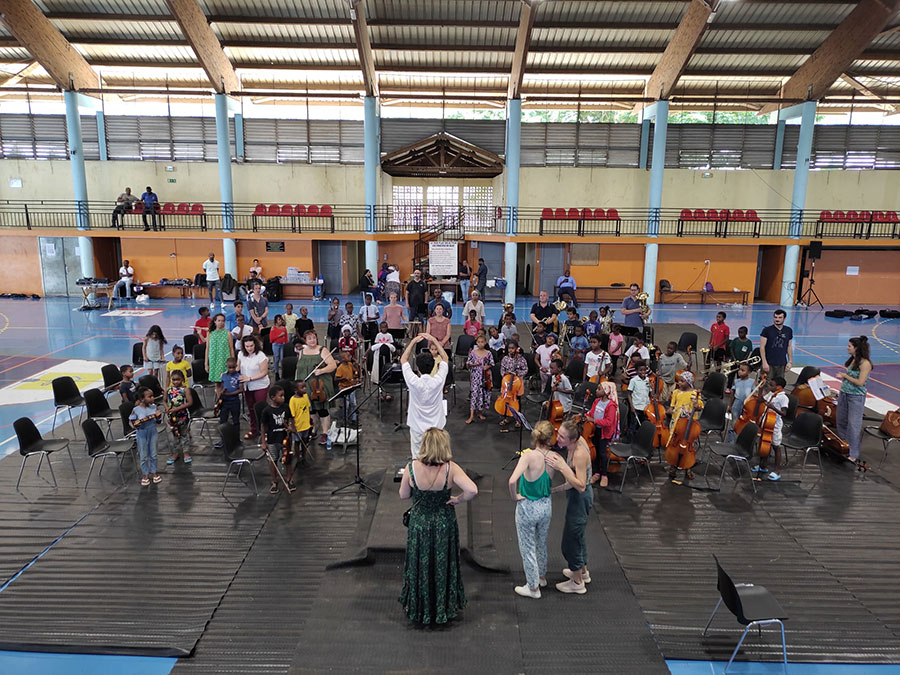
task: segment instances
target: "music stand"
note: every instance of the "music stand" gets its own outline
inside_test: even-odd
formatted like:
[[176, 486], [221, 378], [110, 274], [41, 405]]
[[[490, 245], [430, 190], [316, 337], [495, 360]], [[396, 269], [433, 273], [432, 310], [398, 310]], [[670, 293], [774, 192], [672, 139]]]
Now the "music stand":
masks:
[[[356, 468], [353, 481], [332, 491], [332, 495], [349, 488], [356, 486], [363, 488], [377, 495], [379, 492], [365, 483], [362, 479], [360, 473], [360, 455], [361, 443], [358, 430], [357, 428], [356, 451]], [[330, 403], [344, 398], [361, 387], [362, 383], [341, 390], [327, 401]], [[344, 447], [346, 453], [347, 441], [347, 411], [345, 405], [344, 410], [344, 425], [343, 429], [344, 437]], [[359, 406], [352, 412], [358, 414]], [[369, 399], [370, 393], [363, 402]]]
[[[343, 445], [345, 455], [347, 450], [347, 429], [349, 428], [348, 411], [348, 406], [343, 403], [344, 399], [348, 398], [350, 394], [359, 390], [363, 386], [361, 382], [360, 383], [341, 389], [327, 401], [330, 404], [341, 399], [343, 422], [344, 436]], [[353, 412], [349, 413], [350, 417], [356, 414], [360, 406], [357, 405]], [[358, 423], [356, 426], [358, 434]], [[363, 400], [368, 400], [368, 396]]]
[[[379, 381], [377, 384], [379, 391], [385, 391], [384, 384], [395, 384], [399, 385], [399, 389], [398, 393], [399, 399], [399, 410], [397, 423], [395, 423], [393, 431], [403, 431], [409, 429], [403, 420], [404, 400], [403, 391], [407, 389], [401, 366], [396, 363], [391, 363], [388, 369], [382, 373]], [[381, 397], [379, 397], [379, 412], [381, 408]]]
[[503, 465], [502, 470], [505, 470], [510, 463], [516, 460], [521, 456], [523, 443], [523, 434], [525, 429], [532, 431], [533, 427], [529, 423], [523, 414], [519, 411], [514, 409], [507, 402], [506, 407], [506, 413], [512, 416], [515, 421], [519, 424], [519, 450]]

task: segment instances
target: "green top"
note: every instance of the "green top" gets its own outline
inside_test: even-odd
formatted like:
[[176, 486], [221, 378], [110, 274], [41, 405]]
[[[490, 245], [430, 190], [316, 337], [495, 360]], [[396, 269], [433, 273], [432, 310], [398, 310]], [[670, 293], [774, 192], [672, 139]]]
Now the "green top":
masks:
[[221, 382], [222, 375], [226, 370], [226, 362], [230, 355], [229, 343], [231, 339], [231, 333], [225, 329], [220, 330], [214, 330], [210, 332], [207, 341], [207, 347], [209, 358], [209, 371], [208, 375], [211, 382]]
[[[305, 380], [310, 373], [318, 367], [323, 367], [322, 357], [329, 352], [324, 347], [320, 347], [320, 352], [316, 355], [299, 354], [295, 374], [295, 380]], [[326, 396], [329, 400], [335, 393], [334, 386], [333, 373], [328, 373], [320, 376]], [[308, 389], [310, 387], [309, 380], [306, 380]], [[317, 405], [312, 407], [318, 409]]]
[[[845, 394], [854, 395], [867, 395], [867, 388], [865, 384], [861, 385], [856, 385], [845, 379], [842, 383], [840, 391]], [[860, 368], [855, 368], [847, 367], [846, 374], [856, 379], [860, 378]]]
[[519, 479], [518, 488], [518, 493], [527, 499], [533, 501], [549, 497], [551, 493], [551, 478], [545, 469], [539, 478], [534, 481], [528, 481], [523, 474]]

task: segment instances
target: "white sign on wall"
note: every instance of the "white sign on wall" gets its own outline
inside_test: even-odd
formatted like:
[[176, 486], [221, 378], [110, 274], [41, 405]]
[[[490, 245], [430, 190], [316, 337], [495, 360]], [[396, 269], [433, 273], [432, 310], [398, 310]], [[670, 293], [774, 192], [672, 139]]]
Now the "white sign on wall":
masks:
[[429, 243], [429, 272], [431, 276], [456, 276], [458, 273], [458, 244], [454, 242], [433, 241]]
[[857, 266], [847, 266], [846, 269], [846, 275], [849, 276], [858, 276], [859, 274], [859, 267]]

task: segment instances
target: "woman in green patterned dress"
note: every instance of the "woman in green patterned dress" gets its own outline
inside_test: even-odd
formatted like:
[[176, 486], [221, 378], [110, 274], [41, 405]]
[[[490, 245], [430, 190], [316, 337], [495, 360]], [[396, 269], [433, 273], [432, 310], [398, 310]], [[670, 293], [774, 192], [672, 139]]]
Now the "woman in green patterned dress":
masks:
[[[422, 624], [445, 623], [457, 616], [458, 612], [465, 607], [466, 601], [460, 567], [459, 531], [454, 506], [472, 499], [477, 495], [477, 487], [460, 466], [451, 461], [449, 435], [444, 429], [430, 428], [424, 434], [419, 458], [407, 465], [399, 491], [401, 499], [413, 499], [409, 522], [403, 585], [400, 599], [409, 620]], [[454, 496], [450, 492], [455, 487], [462, 492]]]
[[205, 365], [210, 382], [221, 383], [222, 375], [226, 370], [226, 362], [228, 358], [235, 356], [234, 345], [230, 332], [226, 330], [225, 314], [219, 313], [214, 316], [210, 326], [210, 330], [207, 340], [205, 355]]

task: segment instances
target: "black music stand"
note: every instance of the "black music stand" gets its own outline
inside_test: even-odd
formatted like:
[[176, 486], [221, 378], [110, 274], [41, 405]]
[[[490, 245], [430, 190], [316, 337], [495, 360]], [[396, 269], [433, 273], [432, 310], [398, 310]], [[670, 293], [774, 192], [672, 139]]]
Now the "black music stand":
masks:
[[[326, 402], [330, 404], [339, 400], [341, 401], [342, 409], [344, 436], [343, 447], [346, 455], [347, 447], [347, 429], [349, 428], [348, 410], [348, 406], [344, 405], [343, 401], [352, 393], [358, 391], [362, 386], [362, 382], [340, 390]], [[350, 416], [357, 415], [358, 421], [358, 412], [360, 405], [358, 404], [356, 408], [349, 414]], [[354, 428], [358, 431], [358, 422]], [[363, 401], [368, 400], [368, 395]]]
[[525, 429], [532, 431], [533, 427], [529, 423], [523, 414], [519, 411], [514, 409], [507, 402], [506, 407], [506, 412], [513, 417], [514, 420], [520, 424], [519, 431], [519, 450], [503, 465], [502, 470], [505, 470], [509, 464], [518, 459], [522, 455], [523, 437], [523, 433]]
[[[361, 443], [357, 424], [356, 455], [356, 468], [353, 481], [332, 491], [332, 495], [349, 488], [356, 486], [363, 488], [377, 495], [380, 493], [365, 483], [360, 474], [360, 457]], [[329, 403], [344, 398], [361, 387], [362, 383], [342, 390], [329, 399]], [[344, 437], [344, 448], [346, 454], [347, 440], [347, 421], [348, 413], [345, 406], [344, 413], [344, 425], [343, 429]], [[377, 390], [373, 390], [356, 408], [350, 415], [358, 415], [359, 407]]]
[[[397, 384], [399, 388], [398, 392], [399, 400], [399, 411], [397, 424], [395, 423], [393, 431], [405, 431], [409, 427], [403, 422], [404, 398], [404, 391], [407, 390], [405, 379], [402, 371], [402, 367], [397, 363], [391, 363], [387, 371], [383, 372], [377, 385], [379, 391], [383, 392], [387, 390], [383, 386], [389, 384]], [[381, 398], [379, 395], [379, 414], [381, 409]]]

